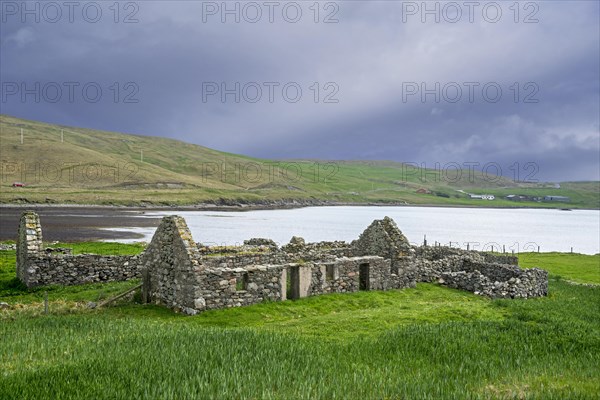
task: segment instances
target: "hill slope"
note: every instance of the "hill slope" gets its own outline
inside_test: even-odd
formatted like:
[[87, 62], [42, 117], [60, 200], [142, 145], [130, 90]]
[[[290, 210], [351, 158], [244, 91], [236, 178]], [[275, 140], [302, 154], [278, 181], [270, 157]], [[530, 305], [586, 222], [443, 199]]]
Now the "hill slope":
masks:
[[[227, 153], [171, 139], [60, 126], [0, 115], [0, 158], [1, 164], [0, 203], [61, 203], [143, 205], [192, 205], [200, 203], [232, 204], [247, 203], [282, 205], [291, 203], [302, 204], [319, 204], [323, 202], [350, 203], [435, 204], [459, 204], [477, 206], [537, 206], [566, 207], [564, 203], [511, 202], [500, 198], [507, 194], [525, 194], [533, 196], [554, 195], [570, 196], [569, 207], [599, 208], [599, 182], [577, 183], [563, 183], [558, 190], [553, 184], [515, 182], [506, 178], [452, 170], [446, 175], [438, 170], [419, 170], [405, 164], [386, 161], [367, 161], [268, 160]], [[498, 198], [494, 201], [470, 200], [466, 193], [493, 194]], [[26, 187], [12, 187], [12, 182], [24, 182]], [[416, 193], [420, 188], [432, 193]]]

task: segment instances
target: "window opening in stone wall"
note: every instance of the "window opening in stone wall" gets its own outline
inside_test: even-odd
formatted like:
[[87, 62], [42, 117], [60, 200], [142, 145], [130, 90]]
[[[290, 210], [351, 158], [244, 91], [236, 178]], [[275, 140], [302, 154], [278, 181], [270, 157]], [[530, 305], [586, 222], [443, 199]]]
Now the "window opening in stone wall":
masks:
[[337, 275], [336, 266], [332, 264], [326, 266], [326, 277], [327, 281], [332, 281], [336, 279], [337, 278], [336, 275]]
[[248, 273], [243, 273], [242, 275], [238, 275], [236, 278], [236, 290], [239, 291], [243, 291], [247, 290], [248, 284]]

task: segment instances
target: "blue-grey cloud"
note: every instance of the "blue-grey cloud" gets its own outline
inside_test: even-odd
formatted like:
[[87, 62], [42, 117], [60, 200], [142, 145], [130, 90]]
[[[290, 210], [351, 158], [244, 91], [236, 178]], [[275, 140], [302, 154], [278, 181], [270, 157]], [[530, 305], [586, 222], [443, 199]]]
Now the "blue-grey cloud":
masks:
[[[32, 14], [20, 15], [24, 2], [2, 2], [0, 37], [0, 76], [3, 86], [2, 113], [62, 124], [171, 137], [231, 152], [275, 158], [382, 159], [423, 163], [430, 166], [452, 162], [496, 163], [511, 177], [510, 165], [532, 162], [539, 166], [539, 180], [600, 179], [599, 81], [599, 3], [586, 1], [522, 2], [517, 16], [511, 2], [479, 2], [470, 20], [464, 3], [460, 20], [449, 2], [427, 2], [429, 9], [440, 8], [438, 24], [433, 14], [407, 13], [423, 6], [423, 2], [353, 1], [320, 3], [318, 16], [312, 2], [278, 2], [270, 23], [268, 9], [260, 2], [226, 2], [229, 9], [247, 10], [236, 24], [233, 14], [213, 13], [223, 2], [122, 2], [117, 16], [111, 2], [97, 2], [103, 15], [95, 24], [81, 11], [89, 2], [80, 3], [69, 22], [64, 7], [62, 18], [53, 24], [53, 9], [44, 10], [44, 2], [29, 2], [40, 6], [39, 23]], [[32, 95], [6, 95], [10, 83], [25, 83], [30, 90], [36, 82], [76, 83], [73, 101], [69, 101], [66, 91], [56, 104], [42, 97], [37, 103]], [[229, 89], [248, 84], [238, 103], [234, 94], [206, 96], [207, 82], [224, 83]], [[91, 81], [102, 89], [102, 96], [96, 104], [83, 97], [80, 89]], [[300, 100], [292, 103], [281, 90], [287, 82], [303, 89]], [[501, 87], [503, 97], [492, 103], [481, 90], [485, 84]], [[435, 88], [436, 83], [449, 91], [425, 95], [406, 95], [409, 88]], [[495, 16], [491, 4], [499, 4], [503, 15], [498, 22], [490, 22]], [[263, 16], [255, 24], [247, 21], [256, 17], [254, 5], [259, 4]], [[256, 85], [263, 91], [259, 102], [246, 101], [256, 95]], [[291, 23], [298, 7], [303, 12], [299, 22]], [[475, 85], [474, 98], [469, 100], [468, 84]], [[455, 103], [455, 85], [463, 90]], [[124, 23], [128, 16], [138, 22]], [[269, 87], [275, 97], [269, 102]]]

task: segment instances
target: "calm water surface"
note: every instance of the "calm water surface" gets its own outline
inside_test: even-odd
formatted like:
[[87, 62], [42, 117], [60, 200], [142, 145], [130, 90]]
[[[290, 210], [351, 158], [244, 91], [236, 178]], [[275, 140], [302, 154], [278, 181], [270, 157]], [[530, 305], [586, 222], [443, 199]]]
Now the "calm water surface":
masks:
[[[577, 210], [571, 211], [536, 209], [505, 209], [414, 207], [312, 207], [292, 210], [273, 210], [238, 212], [192, 211], [179, 211], [175, 213], [185, 218], [196, 241], [211, 245], [228, 245], [241, 244], [243, 240], [253, 237], [271, 238], [281, 245], [287, 243], [293, 235], [303, 236], [307, 241], [341, 240], [352, 241], [374, 220], [388, 216], [394, 219], [402, 231], [412, 243], [422, 244], [425, 234], [429, 244], [439, 243], [466, 248], [468, 242], [471, 249], [500, 250], [503, 245], [506, 251], [536, 251], [539, 245], [541, 252], [556, 251], [569, 252], [572, 246], [575, 252], [593, 254], [600, 252], [600, 210]], [[150, 240], [154, 229], [139, 229], [134, 230], [145, 235], [145, 240]], [[175, 212], [150, 212], [147, 216], [164, 216]]]

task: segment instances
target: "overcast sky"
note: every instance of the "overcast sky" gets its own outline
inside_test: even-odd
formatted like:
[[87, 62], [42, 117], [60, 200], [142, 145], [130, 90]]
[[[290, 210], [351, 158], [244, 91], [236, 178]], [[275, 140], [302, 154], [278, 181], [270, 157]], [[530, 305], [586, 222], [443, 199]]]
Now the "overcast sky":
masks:
[[114, 131], [170, 137], [226, 151], [267, 158], [304, 158], [389, 160], [418, 163], [430, 167], [452, 163], [495, 163], [505, 176], [513, 176], [517, 164], [521, 178], [534, 171], [525, 164], [534, 162], [538, 168], [533, 178], [551, 181], [600, 179], [600, 97], [599, 1], [478, 2], [426, 2], [383, 1], [295, 2], [228, 2], [224, 2], [168, 1], [111, 2], [33, 2], [1, 1], [1, 49], [2, 113], [35, 120]]

